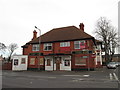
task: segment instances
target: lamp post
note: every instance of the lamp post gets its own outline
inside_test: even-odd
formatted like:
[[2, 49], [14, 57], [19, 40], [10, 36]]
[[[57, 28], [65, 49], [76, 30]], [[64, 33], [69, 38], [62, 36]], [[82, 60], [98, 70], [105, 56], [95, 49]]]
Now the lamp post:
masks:
[[39, 30], [39, 53], [38, 57], [39, 55], [38, 60], [38, 70], [40, 70], [40, 58], [39, 60], [40, 56], [40, 53], [41, 55], [40, 50], [40, 42], [41, 30], [37, 27], [35, 26], [36, 29]]
[[90, 55], [88, 50], [88, 71], [90, 71], [90, 65], [89, 67], [90, 61], [89, 62], [90, 59]]

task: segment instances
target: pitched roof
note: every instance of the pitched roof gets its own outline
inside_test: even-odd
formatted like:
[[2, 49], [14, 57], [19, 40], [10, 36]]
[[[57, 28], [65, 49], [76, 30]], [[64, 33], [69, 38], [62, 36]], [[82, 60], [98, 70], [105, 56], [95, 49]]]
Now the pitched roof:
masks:
[[[87, 39], [94, 38], [92, 36], [86, 33], [82, 30], [81, 30], [78, 28], [74, 26], [70, 26], [66, 27], [58, 28], [53, 29], [50, 31], [40, 36], [42, 37], [40, 37], [41, 43], [50, 42], [65, 41], [72, 40], [76, 40]], [[38, 43], [39, 41], [39, 37], [27, 43], [28, 44]]]

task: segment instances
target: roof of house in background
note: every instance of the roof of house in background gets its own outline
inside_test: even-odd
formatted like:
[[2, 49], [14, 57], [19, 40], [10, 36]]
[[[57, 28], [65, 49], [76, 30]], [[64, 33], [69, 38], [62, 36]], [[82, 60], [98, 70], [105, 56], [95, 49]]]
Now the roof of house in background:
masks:
[[104, 42], [96, 39], [95, 39], [95, 42], [97, 43], [101, 43]]
[[[53, 29], [46, 33], [40, 36], [41, 43], [52, 42], [62, 41], [77, 40], [89, 39], [94, 38], [94, 37], [88, 34], [82, 30], [74, 26], [69, 26], [67, 27], [57, 28]], [[31, 42], [26, 43], [28, 44], [32, 44], [40, 42], [39, 41], [39, 37], [35, 39], [30, 41]]]

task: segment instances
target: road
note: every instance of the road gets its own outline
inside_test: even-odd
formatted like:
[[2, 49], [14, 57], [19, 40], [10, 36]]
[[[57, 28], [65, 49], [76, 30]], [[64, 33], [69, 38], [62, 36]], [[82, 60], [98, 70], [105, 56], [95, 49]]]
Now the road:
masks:
[[2, 79], [3, 88], [118, 88], [119, 81], [118, 78], [117, 73], [117, 69], [110, 69], [104, 68], [94, 71], [81, 71], [77, 72], [71, 71], [72, 72], [62, 71], [56, 71], [52, 72], [42, 71], [24, 71], [15, 72], [11, 71], [4, 71], [2, 72], [3, 76], [2, 74], [3, 81]]

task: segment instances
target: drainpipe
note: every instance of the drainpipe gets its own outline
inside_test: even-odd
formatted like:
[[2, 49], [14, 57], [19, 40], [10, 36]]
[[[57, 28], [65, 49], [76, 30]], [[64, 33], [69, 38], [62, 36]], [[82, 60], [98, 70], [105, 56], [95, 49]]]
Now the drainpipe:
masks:
[[40, 60], [41, 52], [40, 48], [42, 47], [40, 47], [41, 41], [41, 30], [35, 26], [36, 29], [39, 30], [39, 51], [38, 55], [39, 53], [38, 58], [38, 70], [42, 70], [40, 68]]
[[88, 71], [90, 71], [89, 63], [90, 57], [89, 50], [88, 52]]

